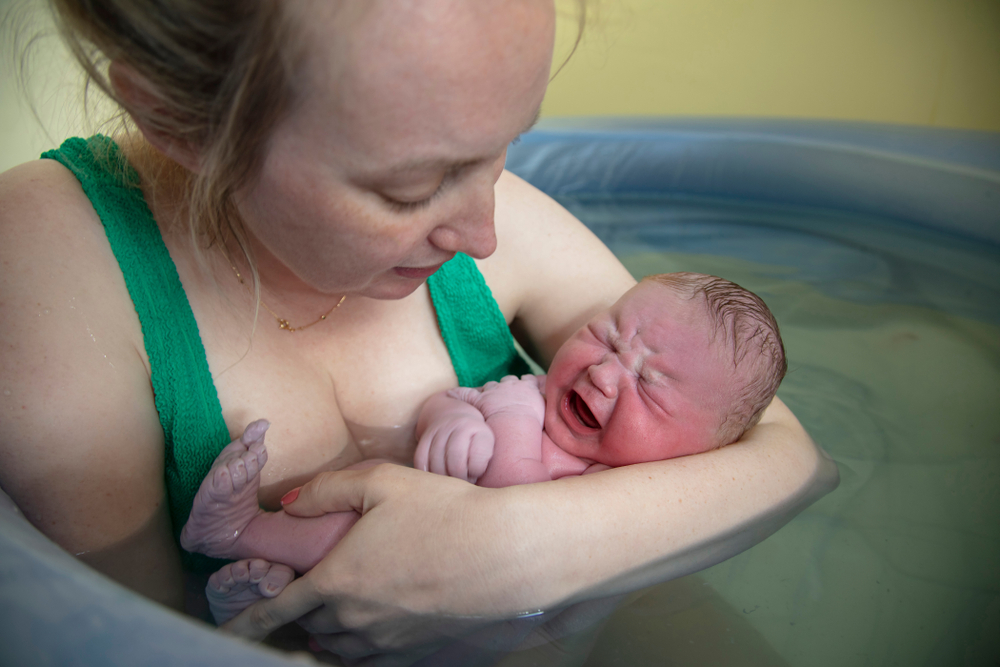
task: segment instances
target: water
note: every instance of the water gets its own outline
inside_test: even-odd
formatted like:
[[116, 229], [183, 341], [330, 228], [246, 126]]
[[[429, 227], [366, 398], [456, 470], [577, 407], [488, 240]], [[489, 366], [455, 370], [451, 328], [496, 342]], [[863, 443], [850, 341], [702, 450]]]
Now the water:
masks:
[[605, 624], [586, 665], [876, 665], [995, 665], [1000, 657], [1000, 401], [1000, 248], [927, 230], [835, 212], [757, 204], [648, 197], [611, 202], [599, 198], [563, 200], [564, 205], [591, 227], [636, 276], [687, 269], [724, 276], [762, 295], [780, 322], [790, 368], [779, 392], [818, 443], [837, 460], [842, 484], [761, 545], [706, 571], [638, 593]]

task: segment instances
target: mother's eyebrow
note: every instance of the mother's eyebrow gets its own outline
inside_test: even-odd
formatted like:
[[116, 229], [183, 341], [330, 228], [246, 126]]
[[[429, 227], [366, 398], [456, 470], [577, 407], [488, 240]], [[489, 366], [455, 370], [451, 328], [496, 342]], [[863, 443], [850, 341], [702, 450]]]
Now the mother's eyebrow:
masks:
[[462, 160], [457, 161], [445, 158], [421, 158], [394, 165], [371, 176], [373, 178], [384, 179], [407, 173], [425, 171], [431, 172], [442, 171], [456, 171], [466, 166], [476, 163], [480, 159]]
[[[466, 160], [451, 160], [447, 158], [419, 158], [391, 166], [385, 170], [373, 175], [380, 178], [396, 176], [405, 173], [419, 171], [438, 171], [442, 170], [457, 171], [465, 167], [478, 162], [484, 158], [477, 158]], [[539, 122], [541, 115], [541, 104], [529, 123], [518, 133], [518, 137], [529, 131]]]

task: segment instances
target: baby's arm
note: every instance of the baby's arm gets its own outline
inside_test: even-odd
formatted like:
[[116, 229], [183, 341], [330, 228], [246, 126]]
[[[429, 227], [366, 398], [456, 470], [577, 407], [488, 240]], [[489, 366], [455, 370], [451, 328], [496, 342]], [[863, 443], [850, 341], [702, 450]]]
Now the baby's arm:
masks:
[[527, 375], [520, 379], [514, 376], [507, 376], [500, 382], [491, 382], [478, 389], [460, 388], [449, 391], [448, 395], [456, 397], [476, 407], [493, 433], [495, 440], [493, 456], [486, 471], [478, 481], [478, 485], [494, 488], [552, 480], [548, 467], [542, 461], [542, 434], [544, 418], [544, 399], [540, 390], [539, 377]]

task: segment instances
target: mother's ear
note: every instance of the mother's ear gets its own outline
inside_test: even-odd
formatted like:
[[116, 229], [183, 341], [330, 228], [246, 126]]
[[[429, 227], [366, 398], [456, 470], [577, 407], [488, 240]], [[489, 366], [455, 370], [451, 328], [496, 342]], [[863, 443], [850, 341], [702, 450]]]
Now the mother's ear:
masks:
[[200, 171], [201, 164], [199, 147], [188, 140], [180, 138], [157, 126], [149, 120], [163, 114], [164, 102], [154, 87], [142, 76], [128, 66], [118, 61], [111, 61], [108, 72], [109, 82], [137, 126], [149, 143], [160, 152], [176, 162], [189, 171], [196, 173]]

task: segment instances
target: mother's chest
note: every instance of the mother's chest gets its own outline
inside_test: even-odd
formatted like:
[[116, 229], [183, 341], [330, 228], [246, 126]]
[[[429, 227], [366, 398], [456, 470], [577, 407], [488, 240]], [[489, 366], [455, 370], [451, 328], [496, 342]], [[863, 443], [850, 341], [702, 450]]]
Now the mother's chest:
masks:
[[321, 471], [339, 469], [365, 459], [382, 457], [409, 465], [415, 445], [414, 428], [421, 404], [433, 393], [455, 385], [456, 380], [447, 351], [439, 335], [432, 310], [398, 302], [340, 313], [354, 318], [320, 330], [309, 340], [293, 339], [298, 333], [260, 329], [272, 323], [261, 319], [251, 347], [234, 360], [234, 349], [205, 344], [227, 426], [234, 435], [255, 419], [268, 419], [272, 424], [266, 436], [269, 460], [262, 474], [261, 503], [273, 508], [284, 493], [308, 480]]

